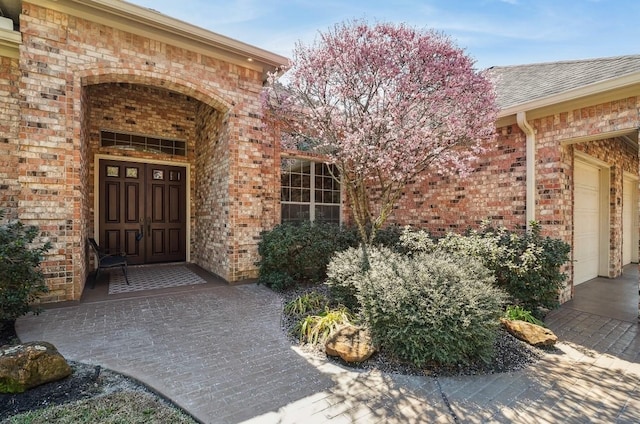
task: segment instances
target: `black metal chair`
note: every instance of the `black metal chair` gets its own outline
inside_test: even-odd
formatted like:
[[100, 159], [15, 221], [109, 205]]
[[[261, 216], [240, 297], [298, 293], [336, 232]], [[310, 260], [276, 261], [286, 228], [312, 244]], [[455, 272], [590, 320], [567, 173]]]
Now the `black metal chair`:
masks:
[[94, 251], [98, 262], [98, 266], [93, 281], [92, 288], [94, 288], [100, 271], [102, 269], [108, 269], [116, 267], [120, 267], [122, 269], [127, 285], [130, 284], [128, 279], [126, 254], [123, 253], [111, 254], [106, 253], [97, 243], [94, 238], [88, 238], [88, 242]]

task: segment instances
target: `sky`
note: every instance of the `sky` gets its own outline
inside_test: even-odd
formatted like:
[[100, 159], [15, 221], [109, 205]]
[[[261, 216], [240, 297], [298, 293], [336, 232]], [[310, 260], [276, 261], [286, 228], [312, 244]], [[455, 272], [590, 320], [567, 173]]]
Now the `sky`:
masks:
[[357, 19], [375, 22], [403, 23], [421, 29], [433, 29], [445, 33], [474, 60], [477, 69], [499, 66], [635, 54], [640, 54], [640, 1], [636, 0], [353, 0], [224, 0], [127, 0], [133, 3], [223, 35], [290, 58], [296, 42], [311, 44], [320, 33], [340, 22]]

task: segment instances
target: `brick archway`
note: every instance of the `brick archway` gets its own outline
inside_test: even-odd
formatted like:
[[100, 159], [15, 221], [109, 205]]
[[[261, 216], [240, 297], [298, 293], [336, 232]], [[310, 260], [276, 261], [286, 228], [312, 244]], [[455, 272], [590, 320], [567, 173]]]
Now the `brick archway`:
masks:
[[[76, 207], [83, 219], [80, 231], [83, 239], [95, 233], [95, 225], [98, 221], [95, 204], [96, 195], [95, 190], [96, 155], [134, 158], [144, 161], [155, 161], [189, 167], [194, 171], [189, 173], [191, 191], [187, 194], [188, 210], [197, 209], [195, 192], [198, 188], [195, 175], [204, 174], [196, 169], [196, 149], [209, 150], [208, 145], [228, 136], [227, 122], [224, 118], [233, 107], [233, 102], [223, 98], [204, 84], [200, 86], [175, 76], [161, 76], [129, 70], [119, 70], [116, 74], [103, 69], [99, 71], [87, 70], [77, 74], [76, 81], [80, 81], [81, 101], [75, 104], [75, 112], [80, 118], [76, 120], [74, 131], [80, 135], [74, 139], [80, 153], [81, 196], [75, 199]], [[176, 139], [183, 138], [187, 145], [187, 156], [161, 155], [149, 152], [131, 151], [101, 147], [100, 135], [103, 128], [119, 130], [133, 134], [142, 134], [148, 136], [165, 136]], [[86, 250], [82, 268], [78, 269], [79, 281], [84, 281], [91, 270], [90, 261], [91, 257]], [[199, 226], [192, 218], [188, 225], [187, 246], [197, 242], [191, 232]], [[112, 120], [105, 122], [101, 120], [107, 116]], [[145, 120], [149, 120], [148, 125], [143, 125]], [[144, 103], [145, 96], [149, 100]], [[128, 118], [123, 115], [129, 113]]]
[[234, 105], [234, 101], [223, 97], [213, 86], [212, 82], [205, 80], [199, 80], [196, 76], [191, 80], [183, 78], [179, 73], [170, 71], [165, 73], [118, 67], [119, 68], [88, 68], [75, 72], [75, 88], [104, 83], [126, 83], [137, 84], [161, 88], [189, 96], [226, 114]]

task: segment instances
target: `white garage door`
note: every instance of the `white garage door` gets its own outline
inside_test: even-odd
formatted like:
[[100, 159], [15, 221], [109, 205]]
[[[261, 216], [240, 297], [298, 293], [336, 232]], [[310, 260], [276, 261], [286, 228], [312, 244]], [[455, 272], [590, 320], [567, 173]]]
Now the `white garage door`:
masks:
[[635, 242], [638, 238], [634, 236], [634, 231], [637, 232], [638, 230], [634, 225], [634, 211], [636, 210], [635, 203], [636, 196], [634, 194], [634, 190], [637, 190], [638, 182], [626, 177], [623, 181], [623, 219], [622, 223], [623, 239], [623, 245], [622, 249], [623, 253], [623, 266], [635, 261], [637, 261], [637, 250], [638, 248]]
[[600, 213], [599, 209], [600, 189], [600, 172], [598, 167], [575, 160], [574, 178], [574, 286], [598, 276], [599, 260], [599, 233]]

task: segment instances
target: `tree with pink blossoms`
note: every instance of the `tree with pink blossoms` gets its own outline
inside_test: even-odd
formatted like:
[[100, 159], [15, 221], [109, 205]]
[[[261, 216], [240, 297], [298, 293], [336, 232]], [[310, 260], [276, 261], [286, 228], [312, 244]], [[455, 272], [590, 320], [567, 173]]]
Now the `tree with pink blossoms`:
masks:
[[263, 94], [266, 120], [282, 132], [284, 147], [295, 147], [325, 155], [327, 161], [335, 165], [342, 185], [346, 190], [355, 223], [365, 244], [371, 243], [397, 203], [407, 185], [434, 174], [464, 176], [471, 171], [473, 162], [482, 151], [484, 142], [494, 137], [496, 109], [492, 85], [482, 74], [474, 70], [472, 60], [446, 36], [432, 31], [420, 31], [407, 26], [384, 23], [371, 25], [360, 20], [336, 25], [318, 38], [312, 45], [297, 44], [282, 82], [277, 82], [275, 74], [271, 76]]

